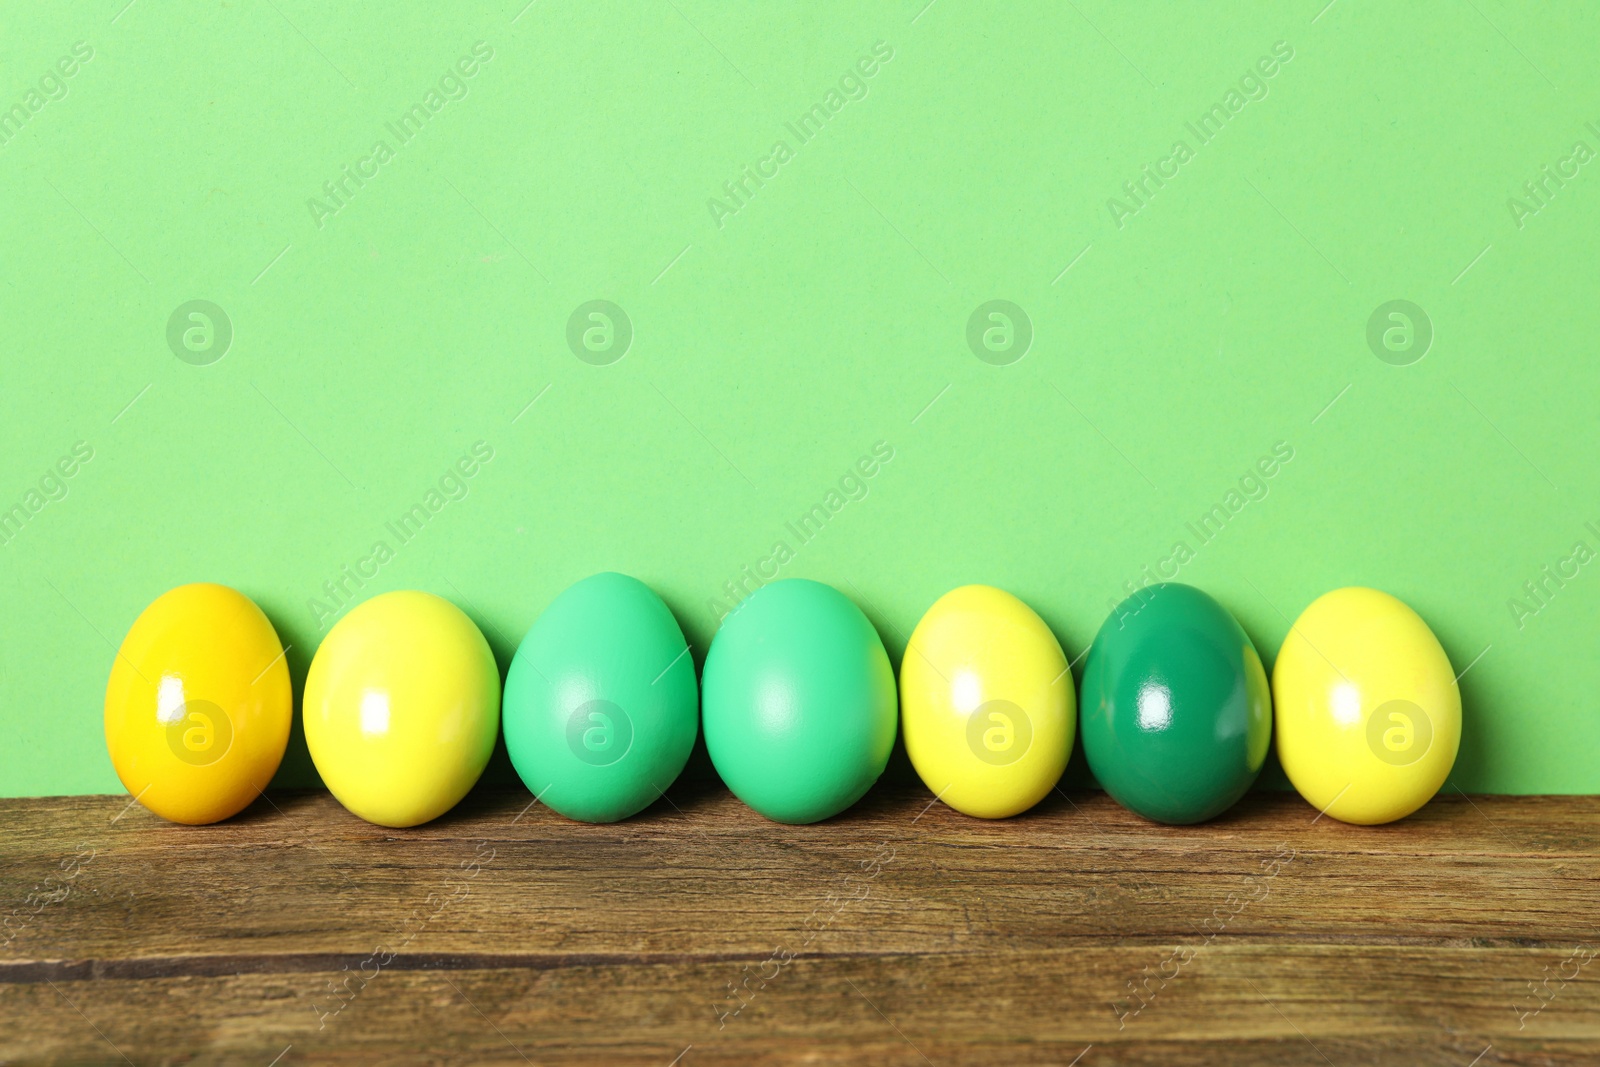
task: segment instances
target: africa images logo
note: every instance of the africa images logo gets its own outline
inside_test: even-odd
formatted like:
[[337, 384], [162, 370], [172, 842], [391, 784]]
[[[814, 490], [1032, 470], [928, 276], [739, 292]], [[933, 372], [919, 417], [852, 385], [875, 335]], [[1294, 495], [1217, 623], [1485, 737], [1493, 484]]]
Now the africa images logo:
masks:
[[1382, 304], [1373, 311], [1367, 323], [1366, 334], [1369, 349], [1382, 361], [1393, 366], [1407, 366], [1421, 360], [1430, 349], [1434, 334], [1431, 319], [1421, 307], [1409, 300], [1395, 299]]
[[399, 550], [414, 541], [431, 522], [449, 505], [466, 499], [471, 490], [471, 482], [496, 456], [493, 446], [480, 439], [464, 452], [429, 486], [424, 494], [395, 518], [384, 523], [384, 535], [374, 541], [366, 554], [344, 564], [321, 586], [322, 597], [312, 596], [307, 599], [306, 608], [320, 630], [360, 598], [359, 591], [378, 576], [381, 569], [397, 557]]
[[1033, 339], [1032, 321], [1023, 309], [1011, 301], [996, 299], [984, 303], [973, 311], [967, 323], [966, 336], [969, 348], [979, 360], [992, 366], [1006, 366], [1017, 362], [1027, 354]]
[[62, 101], [68, 96], [70, 89], [68, 82], [95, 56], [94, 47], [85, 41], [78, 41], [71, 47], [70, 54], [61, 56], [52, 67], [36, 79], [36, 87], [29, 87], [19, 99], [8, 107], [0, 106], [0, 147], [4, 147], [20, 134], [25, 126], [50, 103]]
[[231, 347], [233, 332], [231, 320], [224, 309], [213, 302], [196, 298], [178, 306], [169, 317], [166, 328], [166, 337], [170, 349], [177, 358], [193, 366], [207, 366], [221, 360]]
[[609, 300], [597, 299], [586, 302], [575, 309], [569, 318], [566, 330], [566, 337], [569, 348], [578, 359], [592, 366], [608, 366], [621, 360], [628, 353], [633, 337], [633, 328], [631, 320], [622, 308]]
[[745, 164], [734, 178], [722, 184], [721, 195], [708, 198], [707, 207], [713, 222], [720, 231], [729, 219], [738, 214], [768, 182], [778, 177], [783, 167], [796, 158], [797, 149], [817, 138], [832, 119], [841, 113], [849, 102], [865, 100], [870, 91], [869, 83], [895, 56], [894, 48], [881, 38], [873, 43], [870, 55], [863, 55], [839, 77], [834, 87], [830, 87], [823, 97], [792, 121], [785, 122], [784, 128], [794, 141], [782, 137], [775, 141], [768, 152], [751, 164]]
[[205, 700], [187, 700], [175, 709], [175, 713], [166, 720], [166, 739], [169, 748], [178, 759], [192, 766], [207, 766], [220, 760], [229, 750], [233, 736], [231, 719], [217, 704]]
[[566, 737], [569, 750], [582, 762], [598, 767], [611, 765], [622, 759], [631, 748], [633, 729], [630, 717], [614, 702], [601, 698], [586, 701], [575, 708], [569, 717], [566, 728]]
[[1273, 44], [1270, 55], [1262, 55], [1221, 97], [1193, 120], [1184, 122], [1189, 137], [1176, 137], [1167, 155], [1143, 166], [1137, 176], [1122, 183], [1122, 198], [1114, 196], [1107, 199], [1106, 206], [1112, 222], [1118, 230], [1124, 229], [1128, 220], [1140, 214], [1166, 185], [1179, 177], [1182, 168], [1197, 156], [1199, 149], [1212, 143], [1235, 117], [1245, 110], [1248, 104], [1266, 99], [1270, 91], [1270, 82], [1295, 56], [1294, 48], [1287, 41], [1279, 40]]
[[974, 710], [968, 718], [966, 736], [969, 749], [982, 762], [995, 766], [1008, 766], [1020, 760], [1030, 748], [1032, 739], [1031, 720], [1021, 707], [1008, 700], [997, 699], [986, 702]]
[[493, 47], [481, 40], [473, 45], [469, 54], [461, 56], [423, 95], [420, 101], [415, 101], [394, 120], [384, 124], [389, 137], [376, 140], [367, 154], [341, 167], [339, 175], [323, 183], [321, 195], [308, 198], [306, 204], [316, 228], [322, 230], [330, 218], [339, 214], [362, 189], [382, 172], [382, 168], [397, 157], [398, 149], [407, 146], [435, 116], [442, 112], [449, 103], [464, 100], [470, 91], [468, 83], [495, 55]]
[[1368, 720], [1366, 732], [1369, 749], [1383, 762], [1399, 767], [1415, 763], [1425, 755], [1431, 746], [1433, 731], [1430, 717], [1415, 703], [1401, 698], [1383, 703], [1373, 711]]

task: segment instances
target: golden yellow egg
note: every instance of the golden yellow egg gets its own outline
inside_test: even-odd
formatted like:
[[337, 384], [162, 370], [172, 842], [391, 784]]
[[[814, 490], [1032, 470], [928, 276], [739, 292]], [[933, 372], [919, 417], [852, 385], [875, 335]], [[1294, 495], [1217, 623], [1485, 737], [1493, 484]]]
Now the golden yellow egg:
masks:
[[269, 783], [284, 755], [292, 718], [292, 694], [284, 650], [270, 621], [251, 599], [223, 585], [199, 583], [174, 588], [150, 604], [132, 625], [113, 662], [105, 699], [104, 724], [109, 755], [123, 786], [148, 809], [172, 821], [199, 825], [225, 819], [249, 805]]

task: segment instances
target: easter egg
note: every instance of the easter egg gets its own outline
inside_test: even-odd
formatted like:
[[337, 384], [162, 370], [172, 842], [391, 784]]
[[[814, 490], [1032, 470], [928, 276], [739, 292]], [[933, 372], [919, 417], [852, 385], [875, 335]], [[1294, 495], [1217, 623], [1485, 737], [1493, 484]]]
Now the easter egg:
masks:
[[784, 579], [761, 587], [728, 616], [713, 640], [703, 671], [703, 724], [708, 752], [721, 778], [744, 803], [771, 820], [788, 823], [811, 823], [830, 817], [852, 806], [881, 775], [893, 747], [897, 724], [895, 679], [880, 637], [858, 607], [831, 586], [805, 579]]
[[1409, 606], [1387, 593], [1353, 586], [1319, 596], [1295, 621], [1279, 652], [1273, 672], [1277, 754], [1291, 783], [1312, 806], [1341, 821], [1362, 824], [1387, 823], [1415, 812], [1439, 790], [1451, 770], [1459, 748], [1462, 718], [1460, 695], [1451, 663], [1431, 629]]
[[249, 805], [269, 783], [284, 755], [292, 719], [292, 694], [284, 650], [271, 623], [252, 600], [231, 588], [207, 582], [176, 587], [155, 600], [135, 619], [114, 660], [106, 692], [104, 726], [109, 755], [120, 781], [143, 806], [170, 821], [200, 825], [225, 819]]
[[987, 585], [967, 585], [945, 594], [929, 608], [912, 634], [899, 673], [902, 725], [907, 753], [923, 782], [944, 803], [967, 814], [985, 818], [1003, 818], [1026, 811], [1049, 793], [1063, 773], [1073, 744], [1076, 724], [1074, 685], [1065, 656], [1053, 633], [1030, 607], [1011, 594]]
[[518, 649], [507, 675], [502, 713], [507, 750], [519, 776], [540, 802], [571, 819], [604, 823], [624, 819], [654, 802], [682, 772], [698, 733], [698, 692], [693, 658], [672, 612], [650, 588], [633, 577], [603, 572], [574, 584], [557, 597], [535, 622]]
[[1234, 618], [1216, 600], [1199, 590], [1176, 582], [1147, 586], [1117, 606], [1101, 628], [1088, 655], [1081, 698], [1082, 740], [1089, 767], [1104, 789], [1121, 805], [1147, 818], [1168, 824], [1190, 824], [1210, 819], [1233, 805], [1257, 778], [1271, 741], [1271, 698], [1265, 673], [1255, 647]]
[[396, 590], [357, 604], [323, 639], [309, 669], [302, 702], [308, 751], [325, 785], [348, 810], [372, 823], [397, 828], [427, 823], [455, 806], [479, 778], [490, 756], [498, 733], [500, 680], [491, 649], [474, 623], [449, 601], [425, 592]]

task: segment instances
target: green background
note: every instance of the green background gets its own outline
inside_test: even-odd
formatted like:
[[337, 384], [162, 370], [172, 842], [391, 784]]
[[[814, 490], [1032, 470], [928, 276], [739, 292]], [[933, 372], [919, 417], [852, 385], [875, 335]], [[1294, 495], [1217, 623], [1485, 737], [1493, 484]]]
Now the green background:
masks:
[[[897, 664], [912, 626], [940, 593], [968, 581], [1000, 585], [1034, 605], [1077, 659], [1125, 584], [1186, 540], [1195, 553], [1179, 574], [1231, 608], [1270, 662], [1294, 615], [1331, 587], [1370, 584], [1408, 600], [1435, 629], [1462, 677], [1466, 729], [1453, 783], [1468, 791], [1600, 791], [1599, 566], [1588, 565], [1521, 619], [1507, 603], [1582, 540], [1600, 549], [1596, 334], [1600, 163], [1589, 162], [1520, 219], [1507, 202], [1584, 144], [1600, 150], [1596, 14], [1584, 3], [1024, 4], [929, 4], [512, 3], [409, 12], [381, 4], [103, 2], [38, 5], [8, 1], [0, 14], [0, 109], [20, 103], [27, 117], [0, 148], [0, 510], [13, 506], [80, 440], [94, 455], [0, 550], [0, 794], [118, 792], [101, 733], [101, 697], [115, 645], [150, 599], [184, 581], [222, 581], [257, 599], [286, 640], [297, 691], [322, 632], [309, 600], [385, 538], [395, 550], [358, 596], [411, 587], [449, 596], [483, 627], [503, 668], [536, 614], [567, 584], [603, 568], [635, 574], [664, 595], [703, 661], [726, 584], [788, 542], [782, 574], [831, 581], [869, 613]], [[1379, 360], [1365, 338], [1373, 310], [1398, 298], [1423, 307], [1435, 333], [1425, 358], [1403, 367]], [[621, 361], [597, 367], [568, 349], [568, 317], [596, 298], [625, 308], [634, 336]], [[995, 367], [968, 348], [968, 316], [992, 298], [1021, 306], [1034, 333], [1023, 359]], [[195, 366], [168, 347], [168, 317], [195, 298], [220, 305], [234, 333], [224, 358]], [[477, 440], [495, 456], [404, 546], [385, 531]], [[1294, 455], [1207, 545], [1187, 529], [1281, 441]], [[807, 544], [786, 530], [881, 440], [894, 454]], [[386, 129], [479, 42], [493, 53], [405, 146]], [[1293, 55], [1206, 145], [1187, 129], [1281, 41]], [[893, 54], [806, 144], [787, 129], [879, 43]], [[1119, 227], [1107, 202], [1183, 139], [1194, 156]], [[382, 140], [394, 153], [320, 228], [307, 202]], [[708, 202], [783, 139], [791, 157], [720, 224]], [[28, 94], [80, 40], [94, 51], [56, 98], [28, 111]], [[279, 782], [311, 780], [298, 734]]]

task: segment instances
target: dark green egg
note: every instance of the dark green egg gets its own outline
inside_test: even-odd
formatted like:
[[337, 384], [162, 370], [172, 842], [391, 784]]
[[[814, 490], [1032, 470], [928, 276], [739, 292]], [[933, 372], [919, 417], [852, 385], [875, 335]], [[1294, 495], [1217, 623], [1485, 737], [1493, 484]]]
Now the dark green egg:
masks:
[[1210, 819], [1231, 807], [1248, 789], [1261, 770], [1271, 740], [1271, 699], [1266, 675], [1254, 645], [1230, 613], [1206, 593], [1184, 584], [1162, 583], [1142, 590], [1120, 604], [1103, 624], [1091, 648], [1082, 685], [1080, 734], [1088, 764], [1101, 785], [1119, 804], [1147, 818], [1169, 824], [1192, 824]]

